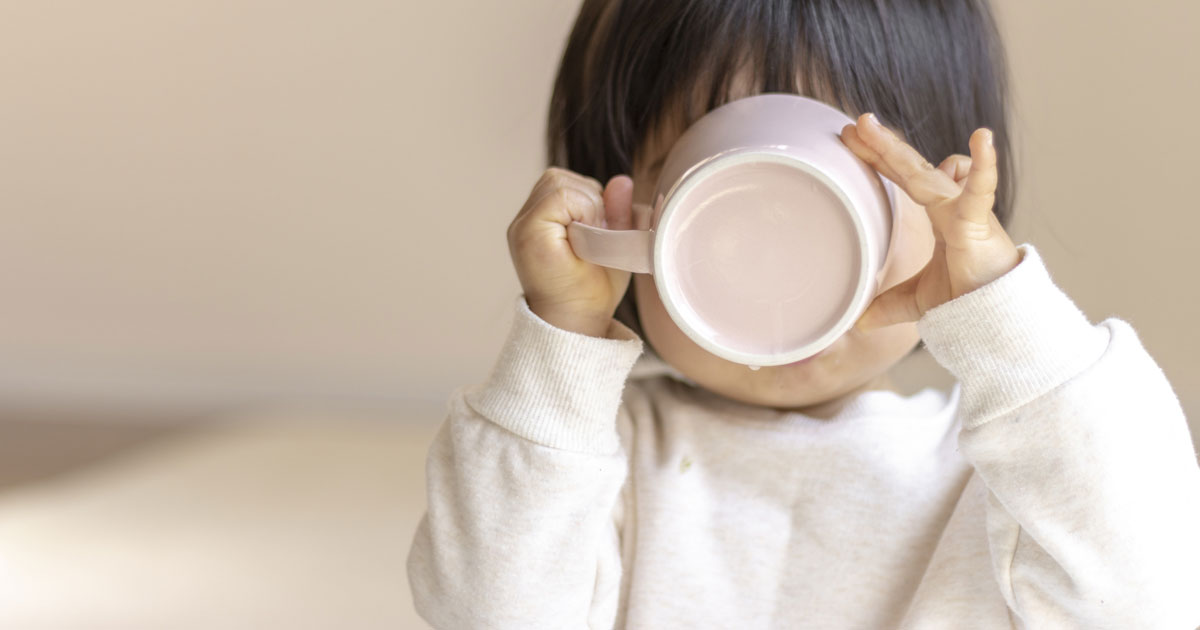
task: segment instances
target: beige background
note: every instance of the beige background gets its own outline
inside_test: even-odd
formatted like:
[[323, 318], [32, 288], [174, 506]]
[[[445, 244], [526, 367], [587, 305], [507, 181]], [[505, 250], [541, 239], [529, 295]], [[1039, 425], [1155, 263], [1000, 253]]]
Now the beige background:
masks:
[[[197, 418], [257, 418], [246, 409], [325, 409], [328, 421], [361, 416], [412, 424], [414, 434], [388, 433], [404, 466], [382, 479], [346, 449], [324, 455], [310, 438], [286, 458], [301, 484], [355, 461], [363, 477], [337, 477], [351, 489], [365, 483], [397, 483], [357, 503], [333, 502], [330, 510], [362, 509], [361, 519], [395, 518], [397, 538], [378, 540], [390, 565], [341, 567], [342, 577], [382, 572], [378, 602], [407, 597], [399, 567], [417, 512], [393, 513], [386, 496], [421, 496], [421, 452], [452, 388], [484, 378], [503, 340], [518, 290], [503, 232], [543, 168], [542, 139], [550, 81], [577, 3], [542, 0], [498, 3], [174, 1], [63, 2], [9, 2], [0, 17], [0, 419], [28, 428], [52, 417], [66, 423], [141, 422], [159, 425]], [[1095, 322], [1114, 315], [1131, 322], [1172, 383], [1190, 417], [1200, 414], [1200, 299], [1196, 295], [1196, 160], [1200, 5], [1190, 0], [1020, 2], [997, 2], [1012, 62], [1020, 175], [1014, 238], [1037, 244], [1057, 282]], [[127, 532], [115, 518], [187, 487], [140, 491], [111, 475], [175, 475], [168, 456], [152, 457], [106, 476], [82, 467], [34, 499], [7, 499], [46, 522], [87, 524], [75, 537], [7, 541], [23, 550], [53, 549], [51, 556], [31, 556], [55, 585], [54, 566], [77, 573], [61, 543], [89, 544], [92, 531]], [[217, 489], [238, 485], [258, 456], [233, 447], [236, 457], [205, 441], [191, 470], [225, 470], [228, 476], [196, 474]], [[949, 382], [927, 355], [910, 361], [900, 381], [908, 388]], [[30, 620], [62, 600], [94, 613], [112, 605], [48, 592], [28, 607]], [[297, 539], [296, 553], [338, 549], [318, 542], [373, 534], [330, 523], [327, 538]], [[99, 496], [123, 497], [119, 510], [59, 513], [58, 504]], [[295, 606], [335, 606], [316, 586], [297, 582], [287, 596]], [[408, 614], [379, 604], [380, 625]], [[231, 565], [213, 564], [211, 589]], [[156, 552], [133, 539], [127, 552], [152, 554]], [[265, 496], [256, 509], [282, 517]], [[287, 426], [287, 414], [271, 413], [272, 427]], [[345, 496], [329, 485], [314, 497]], [[218, 518], [198, 504], [195, 519]]]
[[[12, 3], [4, 10], [0, 90], [0, 198], [6, 219], [0, 237], [0, 291], [5, 301], [0, 329], [0, 397], [34, 402], [212, 404], [299, 398], [389, 404], [410, 400], [437, 405], [455, 385], [484, 377], [504, 335], [518, 288], [503, 233], [542, 168], [541, 139], [550, 79], [575, 6], [549, 1], [509, 3], [245, 2], [168, 3], [124, 0], [114, 3]], [[1014, 236], [1040, 246], [1058, 282], [1095, 321], [1114, 314], [1132, 322], [1194, 416], [1200, 372], [1193, 236], [1200, 225], [1193, 189], [1199, 131], [1189, 112], [1200, 97], [1195, 64], [1200, 7], [1186, 0], [1141, 4], [1113, 2], [1000, 2], [1013, 64], [1021, 177]]]

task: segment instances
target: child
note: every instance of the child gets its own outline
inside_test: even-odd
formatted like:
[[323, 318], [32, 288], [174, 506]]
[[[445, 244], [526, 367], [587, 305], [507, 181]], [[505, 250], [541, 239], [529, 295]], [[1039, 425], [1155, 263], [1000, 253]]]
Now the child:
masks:
[[[585, 0], [569, 40], [552, 96], [549, 138], [552, 162], [507, 230], [511, 254], [523, 290], [509, 337], [487, 381], [455, 390], [427, 461], [428, 507], [412, 542], [407, 567], [417, 611], [438, 628], [1193, 628], [1200, 624], [1200, 475], [1185, 419], [1170, 385], [1129, 324], [1113, 317], [1094, 325], [1054, 283], [1032, 244], [1014, 245], [1006, 233], [1012, 199], [1003, 54], [986, 0], [899, 3], [876, 0]], [[793, 92], [823, 100], [857, 118], [841, 132], [845, 145], [901, 188], [907, 211], [898, 266], [857, 326], [809, 362], [751, 370], [703, 351], [664, 312], [650, 276], [596, 267], [573, 256], [564, 229], [573, 220], [624, 230], [649, 218], [631, 214], [632, 201], [648, 202], [662, 158], [687, 125], [723, 102], [761, 92]], [[890, 389], [886, 372], [920, 341], [958, 380], [948, 395], [930, 387], [908, 398]], [[935, 168], [921, 156], [950, 156]]]

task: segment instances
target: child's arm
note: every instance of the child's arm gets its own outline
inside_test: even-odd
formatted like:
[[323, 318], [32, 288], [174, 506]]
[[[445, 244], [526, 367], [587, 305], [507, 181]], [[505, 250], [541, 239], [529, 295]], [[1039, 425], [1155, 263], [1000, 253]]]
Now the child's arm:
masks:
[[935, 169], [919, 152], [867, 113], [841, 132], [846, 145], [925, 208], [937, 241], [931, 262], [917, 275], [877, 296], [859, 323], [867, 327], [914, 320], [932, 355], [962, 382], [960, 449], [988, 488], [987, 525], [994, 572], [1009, 607], [1030, 627], [1135, 628], [1196, 628], [1200, 618], [1200, 473], [1183, 413], [1170, 385], [1127, 322], [1111, 317], [1095, 327], [1053, 283], [1035, 249], [1026, 243], [1019, 252], [993, 212], [998, 173], [996, 152], [987, 128], [975, 129], [969, 140], [971, 156], [952, 155]]
[[626, 453], [618, 435], [617, 420], [625, 379], [642, 350], [642, 341], [628, 328], [613, 319], [603, 339], [555, 328], [531, 312], [523, 296], [517, 300], [517, 313], [499, 359], [485, 384], [456, 389], [448, 405], [448, 417], [430, 449], [427, 462], [428, 511], [421, 520], [406, 563], [416, 610], [437, 628], [612, 628], [616, 617], [621, 584], [620, 529], [623, 507], [621, 492], [628, 470]]
[[1193, 628], [1200, 624], [1200, 474], [1184, 414], [1169, 383], [1127, 322], [1112, 317], [1095, 326], [1053, 282], [1033, 245], [1024, 244], [1022, 261], [1005, 276], [926, 312], [917, 325], [932, 355], [962, 382], [960, 449], [988, 488], [987, 529], [995, 576], [1008, 606], [1031, 628]]

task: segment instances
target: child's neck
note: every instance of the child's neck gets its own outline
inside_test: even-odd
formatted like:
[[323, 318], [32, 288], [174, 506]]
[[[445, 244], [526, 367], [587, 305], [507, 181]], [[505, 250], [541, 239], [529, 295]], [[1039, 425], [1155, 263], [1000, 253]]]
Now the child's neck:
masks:
[[891, 377], [891, 372], [885, 372], [862, 386], [856, 391], [875, 390], [882, 390], [900, 393]]
[[837, 414], [846, 403], [865, 391], [871, 390], [899, 392], [891, 378], [890, 372], [886, 372], [832, 399], [801, 408], [781, 409], [777, 408], [778, 411], [791, 412], [798, 412], [811, 417], [822, 419], [828, 419]]

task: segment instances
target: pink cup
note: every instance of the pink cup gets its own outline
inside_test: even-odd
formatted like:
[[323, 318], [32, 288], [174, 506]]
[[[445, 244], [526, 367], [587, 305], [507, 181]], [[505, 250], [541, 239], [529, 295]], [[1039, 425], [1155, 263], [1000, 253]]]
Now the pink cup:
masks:
[[652, 273], [659, 296], [674, 322], [696, 343], [718, 357], [756, 367], [791, 363], [815, 355], [848, 331], [877, 294], [896, 245], [895, 187], [841, 143], [840, 130], [854, 119], [817, 100], [793, 94], [762, 94], [735, 100], [704, 115], [682, 134], [667, 156], [653, 196], [655, 205], [635, 204], [636, 230], [608, 230], [573, 221], [568, 227], [568, 238], [577, 256], [592, 263], [639, 273]]

